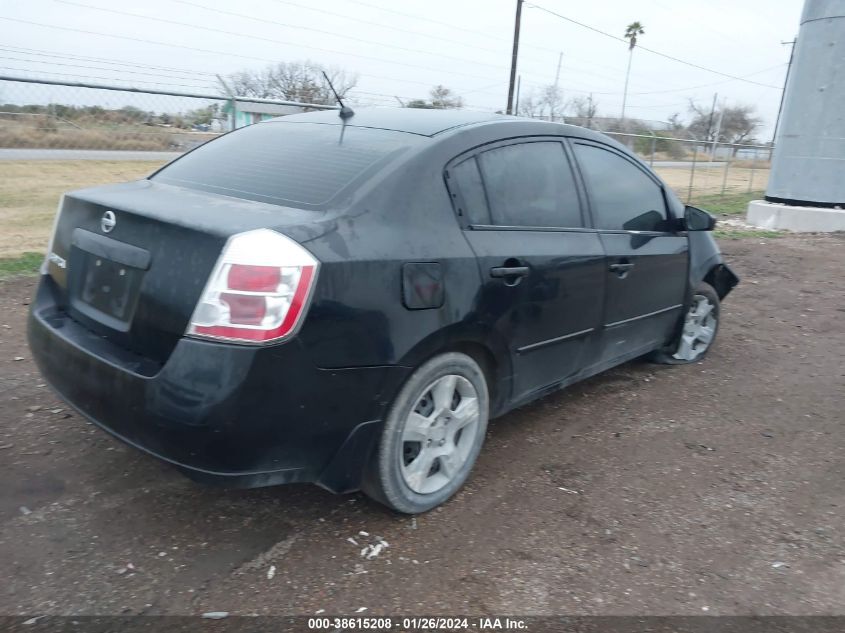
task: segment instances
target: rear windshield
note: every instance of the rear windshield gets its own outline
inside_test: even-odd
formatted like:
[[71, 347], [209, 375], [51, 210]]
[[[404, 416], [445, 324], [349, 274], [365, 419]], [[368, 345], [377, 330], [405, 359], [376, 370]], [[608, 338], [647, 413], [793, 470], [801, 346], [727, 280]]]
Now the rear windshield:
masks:
[[372, 173], [381, 165], [418, 142], [420, 137], [400, 132], [348, 126], [302, 123], [268, 122], [250, 126], [223, 136], [197, 149], [164, 168], [151, 178], [158, 182], [267, 203], [308, 208], [323, 205], [367, 172]]

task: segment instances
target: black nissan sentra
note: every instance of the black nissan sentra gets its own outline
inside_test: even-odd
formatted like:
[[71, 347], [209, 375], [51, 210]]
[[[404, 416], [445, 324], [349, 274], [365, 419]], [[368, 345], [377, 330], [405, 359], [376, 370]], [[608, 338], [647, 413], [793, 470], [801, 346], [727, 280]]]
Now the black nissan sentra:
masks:
[[373, 109], [342, 118], [334, 111], [288, 116], [226, 134], [177, 159], [144, 180], [75, 191], [64, 196], [29, 321], [29, 339], [37, 364], [54, 389], [86, 417], [122, 440], [172, 464], [194, 479], [246, 487], [310, 481], [336, 492], [360, 490], [398, 511], [416, 514], [444, 502], [465, 482], [481, 448], [490, 418], [628, 360], [648, 355], [660, 363], [688, 363], [701, 360], [715, 339], [722, 300], [737, 283], [709, 232], [715, 221], [704, 211], [683, 205], [659, 177], [623, 146], [596, 132], [567, 125], [460, 111]]

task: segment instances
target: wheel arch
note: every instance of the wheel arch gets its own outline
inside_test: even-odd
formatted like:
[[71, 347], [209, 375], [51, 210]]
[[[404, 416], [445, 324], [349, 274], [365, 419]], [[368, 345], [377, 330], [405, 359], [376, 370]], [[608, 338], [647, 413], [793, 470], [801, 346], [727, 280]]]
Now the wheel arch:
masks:
[[464, 353], [477, 362], [484, 372], [487, 379], [490, 401], [491, 418], [504, 410], [510, 397], [510, 388], [512, 372], [511, 363], [506, 342], [498, 338], [491, 329], [476, 326], [472, 327], [465, 324], [457, 324], [450, 327], [443, 328], [421, 340], [402, 357], [399, 364], [411, 368], [417, 368], [431, 358], [443, 353], [454, 352]]
[[688, 235], [690, 251], [689, 280], [689, 291], [687, 299], [691, 299], [692, 294], [700, 282], [705, 282], [714, 287], [721, 301], [738, 283], [739, 279], [728, 266], [724, 263], [724, 259], [714, 238], [709, 232], [699, 231], [690, 231]]

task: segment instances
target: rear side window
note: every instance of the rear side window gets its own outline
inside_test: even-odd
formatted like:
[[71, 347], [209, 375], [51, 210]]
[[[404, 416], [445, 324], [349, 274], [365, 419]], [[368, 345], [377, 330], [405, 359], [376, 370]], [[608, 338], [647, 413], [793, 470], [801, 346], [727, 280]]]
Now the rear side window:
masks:
[[557, 227], [579, 228], [583, 227], [577, 190], [571, 168], [561, 142], [550, 141], [523, 143], [505, 146], [483, 152], [477, 157], [486, 190], [492, 224], [506, 226]]
[[250, 126], [226, 135], [197, 149], [169, 165], [152, 177], [153, 181], [240, 198], [274, 204], [307, 208], [325, 204], [344, 189], [419, 141], [418, 137], [407, 133], [346, 126], [302, 123], [269, 122]]
[[461, 198], [459, 205], [460, 212], [465, 216], [470, 224], [488, 225], [492, 224], [483, 183], [476, 159], [474, 156], [451, 168], [451, 176], [458, 185]]
[[665, 202], [661, 187], [633, 163], [610, 151], [590, 145], [575, 144], [575, 153], [588, 185], [593, 213], [597, 228], [611, 230], [655, 231], [660, 232], [668, 230]]

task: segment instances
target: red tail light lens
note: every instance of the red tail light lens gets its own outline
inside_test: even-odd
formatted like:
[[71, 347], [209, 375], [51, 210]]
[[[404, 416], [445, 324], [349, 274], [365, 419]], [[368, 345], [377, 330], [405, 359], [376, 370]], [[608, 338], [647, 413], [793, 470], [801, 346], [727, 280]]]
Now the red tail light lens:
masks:
[[228, 279], [228, 287], [232, 289], [257, 292], [274, 292], [279, 286], [281, 279], [280, 269], [278, 267], [262, 266], [251, 266], [239, 264], [234, 264], [229, 268]]
[[260, 325], [266, 315], [266, 298], [261, 296], [240, 295], [231, 293], [221, 293], [220, 299], [229, 306], [231, 323], [241, 325]]
[[246, 343], [265, 343], [278, 341], [292, 335], [302, 320], [317, 274], [319, 263], [306, 249], [288, 237], [267, 229], [261, 229], [236, 235], [229, 239], [211, 275], [189, 325], [187, 335]]

